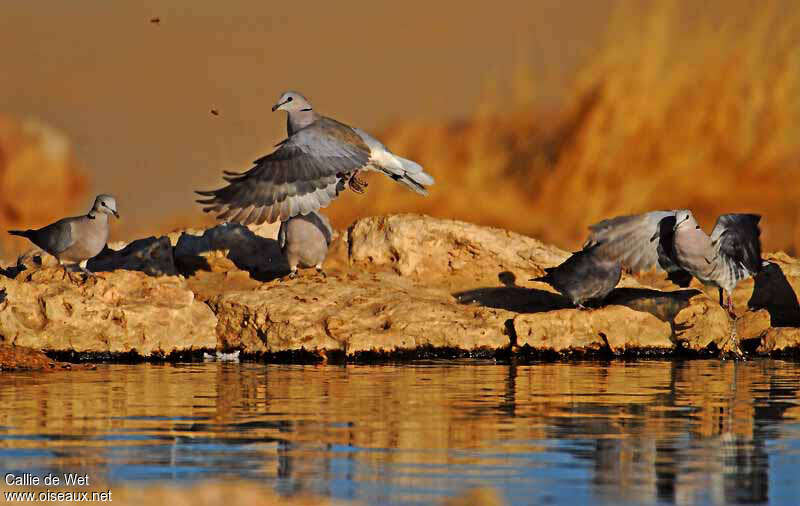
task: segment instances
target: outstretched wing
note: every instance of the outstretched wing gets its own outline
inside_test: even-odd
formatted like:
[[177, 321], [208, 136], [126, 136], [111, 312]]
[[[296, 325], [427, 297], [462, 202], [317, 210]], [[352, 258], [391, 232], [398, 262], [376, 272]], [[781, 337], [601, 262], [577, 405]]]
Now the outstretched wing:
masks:
[[726, 214], [719, 217], [711, 234], [712, 243], [717, 251], [717, 255], [721, 257], [734, 269], [744, 269], [751, 276], [756, 274], [761, 270], [762, 262], [761, 255], [760, 232], [759, 223], [762, 216], [754, 214]]
[[691, 275], [679, 266], [675, 257], [674, 242], [675, 211], [654, 211], [638, 215], [621, 216], [602, 221], [590, 227], [591, 234], [584, 247], [594, 246], [594, 254], [606, 258], [619, 261], [624, 268], [632, 272], [639, 272], [657, 268], [666, 271], [670, 280], [681, 287], [689, 286]]
[[605, 258], [619, 261], [625, 269], [635, 272], [648, 270], [659, 265], [659, 237], [660, 229], [659, 224], [662, 219], [675, 216], [675, 211], [654, 211], [642, 214], [622, 216], [602, 221], [589, 227], [591, 232], [590, 236], [586, 242], [584, 248], [597, 244], [595, 253]]
[[279, 144], [274, 152], [255, 161], [254, 167], [243, 173], [226, 172], [227, 186], [213, 191], [197, 191], [200, 195], [208, 197], [197, 201], [205, 206], [203, 211], [218, 213], [218, 219], [246, 224], [267, 222], [272, 223], [279, 219], [284, 220], [299, 214], [305, 215], [328, 205], [344, 188], [344, 184], [350, 174], [364, 167], [369, 162], [369, 149], [360, 138], [350, 127], [327, 118], [322, 119], [301, 130]]

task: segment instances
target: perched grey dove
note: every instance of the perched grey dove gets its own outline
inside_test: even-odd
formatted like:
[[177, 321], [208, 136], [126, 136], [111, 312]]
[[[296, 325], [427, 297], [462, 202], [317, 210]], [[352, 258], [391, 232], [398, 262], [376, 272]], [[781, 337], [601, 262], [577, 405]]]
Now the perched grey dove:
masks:
[[[735, 320], [731, 295], [739, 281], [756, 275], [762, 267], [759, 221], [761, 216], [752, 214], [725, 214], [718, 218], [710, 237], [702, 230], [689, 210], [655, 211], [639, 215], [622, 216], [606, 220], [591, 226], [591, 235], [586, 244], [598, 243], [597, 252], [607, 258], [619, 260], [625, 268], [633, 272], [647, 270], [657, 266], [666, 271], [670, 279], [681, 286], [687, 286], [692, 276], [704, 284], [719, 288], [720, 302]], [[723, 304], [723, 291], [728, 297]]]
[[225, 172], [228, 186], [212, 191], [197, 191], [207, 198], [196, 201], [205, 205], [203, 211], [218, 213], [217, 219], [245, 224], [284, 221], [296, 215], [305, 215], [328, 205], [348, 185], [354, 192], [363, 193], [366, 183], [356, 178], [360, 170], [372, 170], [381, 172], [422, 195], [428, 194], [425, 187], [434, 183], [433, 179], [419, 164], [393, 154], [377, 140], [361, 130], [320, 115], [314, 111], [309, 101], [298, 93], [289, 91], [283, 94], [271, 110], [285, 110], [288, 114], [287, 124], [288, 138], [278, 144], [274, 152], [255, 161], [254, 167], [243, 173]]
[[579, 251], [572, 254], [568, 259], [558, 266], [545, 269], [546, 275], [530, 280], [548, 283], [565, 296], [580, 309], [585, 309], [583, 304], [591, 300], [602, 301], [617, 285], [621, 277], [622, 268], [619, 260], [613, 260], [601, 257], [595, 253], [600, 244], [592, 244]]
[[102, 194], [97, 196], [91, 209], [87, 215], [65, 218], [37, 230], [10, 230], [8, 234], [25, 237], [46, 252], [54, 256], [65, 269], [67, 264], [76, 264], [85, 274], [90, 274], [85, 267], [86, 262], [101, 252], [107, 243], [109, 232], [109, 215], [119, 218], [114, 197]]
[[333, 232], [328, 220], [323, 214], [312, 212], [306, 215], [299, 215], [282, 222], [278, 234], [278, 241], [283, 253], [287, 258], [291, 271], [288, 277], [292, 278], [296, 276], [298, 265], [305, 268], [315, 267], [318, 272], [324, 275], [322, 265], [327, 255]]

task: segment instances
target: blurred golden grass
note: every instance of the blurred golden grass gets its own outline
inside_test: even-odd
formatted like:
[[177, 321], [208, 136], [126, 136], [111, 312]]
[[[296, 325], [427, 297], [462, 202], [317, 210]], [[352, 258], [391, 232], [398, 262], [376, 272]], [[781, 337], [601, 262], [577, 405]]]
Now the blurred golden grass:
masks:
[[381, 177], [372, 178], [366, 196], [349, 196], [352, 205], [333, 205], [329, 211], [336, 225], [345, 226], [356, 217], [387, 212], [414, 211], [507, 228], [572, 248], [581, 245], [588, 225], [606, 217], [661, 208], [692, 208], [703, 226], [710, 228], [717, 215], [726, 212], [757, 212], [763, 215], [763, 238], [766, 250], [783, 249], [796, 253], [800, 248], [800, 226], [797, 207], [800, 188], [794, 181], [800, 161], [800, 11], [779, 3], [739, 3], [708, 10], [667, 0], [634, 6], [628, 2], [615, 14], [605, 42], [579, 72], [562, 109], [546, 115], [534, 106], [525, 91], [531, 86], [529, 76], [521, 71], [509, 85], [516, 91], [485, 100], [472, 117], [464, 121], [439, 123], [403, 122], [388, 129], [382, 137], [393, 151], [421, 162], [438, 179], [429, 198], [421, 199]]
[[[51, 222], [54, 216], [63, 216], [64, 209], [71, 209], [79, 206], [88, 211], [92, 201], [86, 194], [88, 186], [88, 178], [76, 161], [70, 144], [65, 134], [58, 130], [34, 119], [17, 120], [0, 115], [0, 203], [0, 227], [7, 229], [41, 227]], [[30, 243], [25, 239], [12, 237], [3, 233], [0, 237], [0, 253], [8, 256], [30, 248]]]

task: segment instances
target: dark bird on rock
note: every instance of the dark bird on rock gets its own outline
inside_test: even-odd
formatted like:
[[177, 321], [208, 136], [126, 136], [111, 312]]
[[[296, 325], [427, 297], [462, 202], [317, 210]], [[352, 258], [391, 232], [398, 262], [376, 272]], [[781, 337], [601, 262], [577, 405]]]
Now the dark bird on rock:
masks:
[[621, 279], [622, 268], [619, 261], [607, 259], [597, 254], [599, 244], [591, 244], [572, 254], [568, 259], [558, 266], [545, 269], [546, 275], [531, 280], [548, 283], [580, 309], [585, 309], [584, 304], [589, 300], [601, 301], [614, 289]]

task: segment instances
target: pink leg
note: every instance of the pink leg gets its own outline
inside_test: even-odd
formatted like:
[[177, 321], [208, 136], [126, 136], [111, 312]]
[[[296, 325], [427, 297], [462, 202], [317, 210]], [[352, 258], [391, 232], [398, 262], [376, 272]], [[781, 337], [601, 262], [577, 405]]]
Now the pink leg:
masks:
[[734, 311], [733, 305], [732, 298], [730, 294], [727, 294], [726, 307], [728, 313], [731, 317], [732, 319], [736, 319], [737, 317], [735, 312]]

